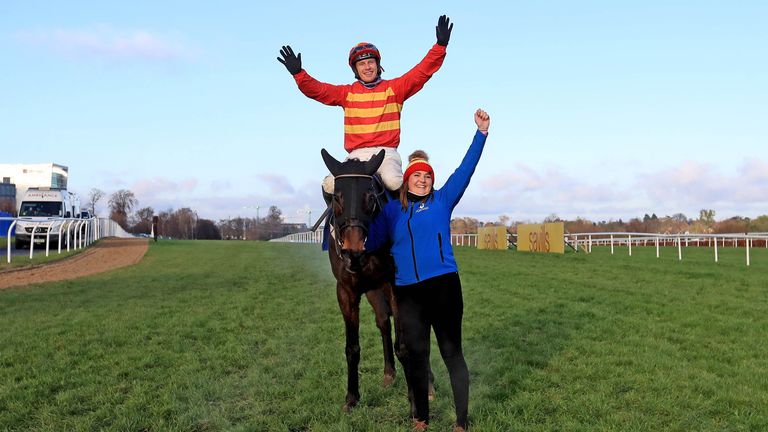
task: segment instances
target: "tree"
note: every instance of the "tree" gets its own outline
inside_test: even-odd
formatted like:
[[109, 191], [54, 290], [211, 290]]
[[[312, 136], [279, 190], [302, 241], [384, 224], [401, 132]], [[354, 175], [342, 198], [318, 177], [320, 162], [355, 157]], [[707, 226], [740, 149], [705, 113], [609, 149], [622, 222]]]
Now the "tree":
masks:
[[111, 195], [109, 200], [110, 214], [110, 218], [112, 219], [125, 229], [128, 229], [128, 215], [133, 208], [138, 205], [138, 201], [131, 190], [121, 189]]
[[99, 201], [105, 196], [105, 192], [97, 188], [92, 188], [88, 193], [89, 200], [89, 204], [91, 216], [96, 216], [96, 207]]
[[276, 238], [281, 236], [283, 232], [282, 225], [282, 212], [278, 207], [274, 206], [270, 206], [269, 211], [267, 216], [260, 221], [263, 228], [266, 232], [268, 239]]
[[222, 239], [221, 234], [213, 221], [206, 219], [198, 219], [196, 226], [196, 239], [205, 239], [218, 240]]
[[154, 215], [154, 209], [151, 207], [145, 207], [136, 211], [133, 217], [133, 225], [130, 232], [137, 233], [150, 233], [152, 228], [152, 219]]
[[498, 224], [501, 226], [507, 227], [508, 226], [510, 221], [510, 217], [506, 215], [500, 215], [498, 218]]
[[715, 210], [709, 209], [701, 209], [700, 212], [699, 221], [703, 223], [703, 224], [707, 226], [711, 226], [714, 224], [715, 220]]

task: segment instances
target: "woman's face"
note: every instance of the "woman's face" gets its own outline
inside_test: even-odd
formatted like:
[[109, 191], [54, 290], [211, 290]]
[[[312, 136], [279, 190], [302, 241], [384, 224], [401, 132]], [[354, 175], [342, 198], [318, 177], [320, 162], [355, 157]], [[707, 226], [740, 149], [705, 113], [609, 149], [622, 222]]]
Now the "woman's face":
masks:
[[415, 171], [408, 179], [408, 190], [409, 192], [419, 196], [424, 196], [430, 193], [432, 188], [433, 182], [432, 176], [429, 172], [425, 171]]

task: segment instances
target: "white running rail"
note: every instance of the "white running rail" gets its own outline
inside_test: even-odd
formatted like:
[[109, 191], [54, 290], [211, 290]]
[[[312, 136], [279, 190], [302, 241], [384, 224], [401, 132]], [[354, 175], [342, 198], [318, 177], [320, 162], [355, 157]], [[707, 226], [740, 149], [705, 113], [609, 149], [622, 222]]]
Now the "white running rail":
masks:
[[[45, 248], [45, 256], [49, 256], [51, 249], [60, 254], [62, 250], [67, 251], [81, 249], [90, 245], [101, 238], [110, 237], [130, 238], [135, 236], [127, 232], [114, 221], [107, 218], [94, 218], [87, 219], [67, 218], [54, 218], [44, 221], [34, 222], [28, 231], [30, 235], [29, 248], [29, 260], [33, 259], [37, 246]], [[12, 221], [6, 233], [7, 247], [6, 245], [7, 263], [11, 263], [13, 255], [12, 250], [12, 234], [16, 225], [19, 220], [30, 221], [24, 218], [0, 217], [0, 220]], [[52, 234], [56, 240], [52, 240]]]
[[743, 247], [745, 251], [746, 266], [750, 266], [750, 250], [756, 247], [768, 248], [768, 233], [720, 234], [700, 234], [694, 233], [678, 234], [609, 232], [598, 232], [594, 233], [574, 233], [565, 235], [565, 240], [577, 253], [580, 247], [583, 252], [591, 253], [593, 245], [600, 246], [610, 246], [611, 254], [615, 254], [615, 247], [626, 247], [628, 255], [632, 255], [633, 247], [655, 246], [656, 258], [660, 258], [660, 247], [676, 247], [678, 260], [683, 260], [683, 247], [705, 247], [713, 249], [713, 257], [715, 262], [719, 262], [719, 249], [728, 247], [735, 248]]

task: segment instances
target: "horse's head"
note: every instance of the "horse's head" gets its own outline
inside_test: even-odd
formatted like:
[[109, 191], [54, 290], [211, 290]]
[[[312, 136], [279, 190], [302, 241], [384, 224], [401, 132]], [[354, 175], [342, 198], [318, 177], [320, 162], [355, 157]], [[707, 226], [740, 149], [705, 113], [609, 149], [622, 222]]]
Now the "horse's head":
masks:
[[323, 149], [321, 153], [326, 166], [335, 179], [334, 195], [332, 205], [336, 240], [341, 247], [341, 252], [350, 257], [353, 266], [357, 266], [364, 251], [364, 243], [369, 223], [375, 215], [376, 205], [376, 197], [373, 188], [372, 177], [382, 163], [385, 154], [384, 149], [367, 161], [361, 161], [354, 159], [339, 162]]

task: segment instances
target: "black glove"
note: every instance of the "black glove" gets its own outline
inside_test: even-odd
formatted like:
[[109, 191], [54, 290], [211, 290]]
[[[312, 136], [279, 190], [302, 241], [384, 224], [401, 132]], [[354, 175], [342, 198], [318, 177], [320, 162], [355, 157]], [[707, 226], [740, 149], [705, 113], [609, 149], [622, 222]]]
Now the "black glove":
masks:
[[283, 46], [280, 52], [282, 58], [278, 57], [277, 60], [282, 63], [291, 74], [294, 75], [298, 74], [302, 70], [301, 63], [301, 53], [299, 53], [297, 57], [290, 46]]
[[450, 19], [445, 15], [439, 17], [438, 23], [436, 27], [437, 44], [443, 46], [447, 46], [449, 42], [450, 36], [453, 26], [454, 25], [450, 23]]

